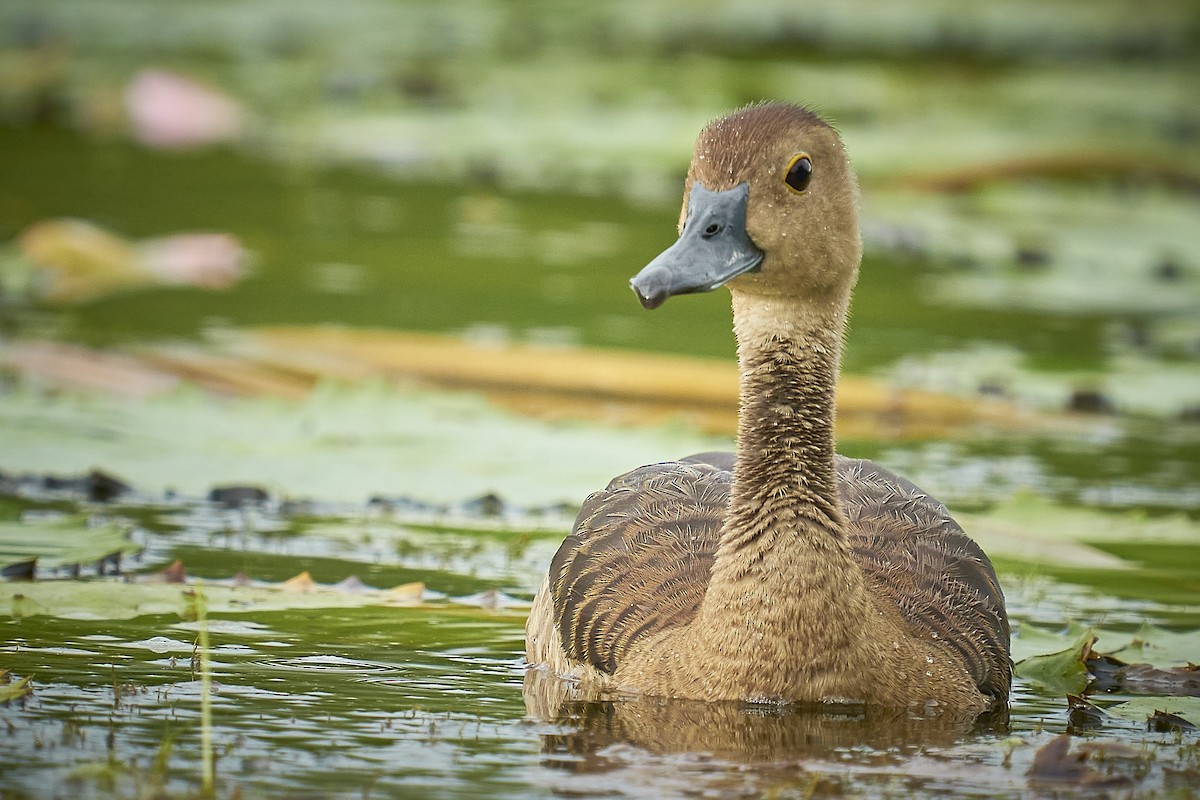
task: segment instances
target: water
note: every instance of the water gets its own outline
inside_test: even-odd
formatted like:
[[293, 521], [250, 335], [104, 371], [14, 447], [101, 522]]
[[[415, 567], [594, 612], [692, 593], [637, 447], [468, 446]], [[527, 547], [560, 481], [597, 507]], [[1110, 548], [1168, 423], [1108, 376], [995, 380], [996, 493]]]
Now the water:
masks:
[[[34, 693], [0, 708], [9, 734], [0, 765], [9, 796], [191, 795], [198, 788], [200, 692], [195, 647], [198, 622], [189, 618], [187, 594], [199, 585], [208, 595], [218, 796], [493, 796], [753, 796], [826, 790], [885, 797], [902, 791], [1020, 797], [1035, 749], [1071, 726], [1061, 694], [1018, 678], [1010, 716], [975, 720], [858, 708], [808, 709], [635, 700], [594, 702], [573, 701], [560, 682], [526, 672], [522, 661], [524, 605], [507, 597], [529, 597], [567, 523], [562, 519], [484, 518], [447, 509], [435, 517], [332, 504], [294, 516], [272, 505], [230, 512], [200, 499], [132, 497], [99, 507], [57, 493], [52, 499], [26, 485], [7, 513], [82, 511], [130, 523], [141, 553], [123, 560], [127, 581], [102, 578], [111, 606], [77, 600], [71, 581], [5, 584], [13, 615], [2, 620], [0, 663], [18, 676], [34, 675]], [[1105, 626], [1111, 634], [1151, 621], [1188, 631], [1200, 626], [1197, 609], [1145, 601], [1132, 602], [1045, 578], [1008, 575], [1004, 581], [1017, 636], [1016, 656], [1065, 646], [1067, 621]], [[1097, 742], [1135, 742], [1138, 754], [1117, 753], [1103, 769], [1139, 775], [1138, 791], [1164, 786], [1175, 768], [1195, 768], [1195, 736], [1144, 733], [1144, 727], [1113, 718], [1088, 735]], [[426, 582], [425, 604], [380, 606], [370, 593], [416, 579]], [[307, 570], [324, 586], [325, 600], [279, 589], [288, 578]], [[188, 586], [156, 582], [155, 571], [180, 558], [190, 574]], [[1022, 644], [1032, 625], [1049, 639]]]

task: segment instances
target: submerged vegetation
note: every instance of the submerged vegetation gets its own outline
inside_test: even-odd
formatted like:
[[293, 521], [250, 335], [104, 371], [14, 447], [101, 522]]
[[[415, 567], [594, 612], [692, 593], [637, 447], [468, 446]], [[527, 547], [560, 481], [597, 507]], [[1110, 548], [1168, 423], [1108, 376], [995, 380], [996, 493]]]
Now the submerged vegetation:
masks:
[[[1086, 791], [1136, 797], [1192, 797], [1200, 780], [1200, 230], [1200, 110], [1192, 100], [1200, 41], [1195, 2], [1046, 3], [1011, 0], [971, 8], [927, 0], [868, 0], [806, 8], [791, 2], [427, 3], [358, 0], [342, 3], [10, 0], [0, 7], [0, 581], [0, 797], [357, 796], [1021, 796]], [[680, 313], [645, 314], [625, 281], [669, 241], [694, 132], [718, 112], [767, 97], [811, 102], [836, 120], [862, 178], [865, 248], [840, 394], [840, 450], [881, 461], [944, 499], [995, 560], [1011, 607], [1017, 675], [1010, 717], [967, 725], [859, 708], [809, 710], [649, 702], [561, 703], [552, 719], [537, 713], [562, 687], [524, 686], [521, 637], [526, 605], [581, 499], [624, 468], [731, 444], [735, 388], [726, 296], [697, 297]]]

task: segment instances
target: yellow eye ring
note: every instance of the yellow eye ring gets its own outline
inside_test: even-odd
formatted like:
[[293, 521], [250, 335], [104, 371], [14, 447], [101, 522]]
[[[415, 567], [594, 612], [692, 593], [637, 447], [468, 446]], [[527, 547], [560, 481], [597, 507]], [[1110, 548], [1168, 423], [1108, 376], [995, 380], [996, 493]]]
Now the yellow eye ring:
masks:
[[796, 193], [802, 193], [807, 189], [811, 180], [813, 169], [811, 157], [806, 153], [801, 152], [791, 158], [783, 180], [790, 190]]

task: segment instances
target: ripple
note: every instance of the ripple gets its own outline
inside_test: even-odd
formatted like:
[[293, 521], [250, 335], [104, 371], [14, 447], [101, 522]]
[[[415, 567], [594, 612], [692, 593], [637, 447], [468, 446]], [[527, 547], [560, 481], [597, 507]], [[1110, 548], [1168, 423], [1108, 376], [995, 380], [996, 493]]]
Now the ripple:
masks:
[[64, 646], [45, 646], [41, 647], [33, 646], [14, 646], [0, 648], [0, 651], [4, 651], [28, 653], [38, 653], [60, 655], [64, 655], [95, 656], [99, 655], [96, 651]]
[[252, 662], [251, 666], [261, 667], [267, 669], [329, 673], [356, 674], [394, 672], [401, 668], [399, 665], [355, 660], [340, 656], [326, 655], [310, 655], [284, 659], [273, 659]]
[[158, 654], [169, 653], [191, 653], [194, 649], [194, 644], [177, 640], [164, 636], [155, 636], [144, 640], [127, 642], [115, 645], [124, 648], [144, 649]]

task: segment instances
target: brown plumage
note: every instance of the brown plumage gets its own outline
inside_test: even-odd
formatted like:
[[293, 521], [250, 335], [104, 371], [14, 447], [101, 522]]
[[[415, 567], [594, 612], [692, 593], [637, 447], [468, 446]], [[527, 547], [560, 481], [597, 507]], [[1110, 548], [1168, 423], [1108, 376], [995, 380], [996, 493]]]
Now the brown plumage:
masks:
[[[930, 702], [966, 709], [1005, 703], [1011, 678], [1008, 625], [1002, 593], [988, 558], [935, 499], [874, 463], [834, 454], [834, 398], [846, 312], [860, 257], [855, 178], [835, 132], [810, 111], [777, 103], [748, 108], [713, 123], [700, 134], [688, 178], [680, 241], [634, 278], [634, 287], [648, 308], [676, 295], [727, 284], [732, 292], [742, 385], [737, 455], [711, 454], [634, 469], [587, 499], [571, 532], [555, 556], [527, 623], [528, 661], [595, 687], [669, 697], [785, 701], [851, 700], [893, 706]], [[802, 157], [811, 163], [811, 178], [788, 171]]]

